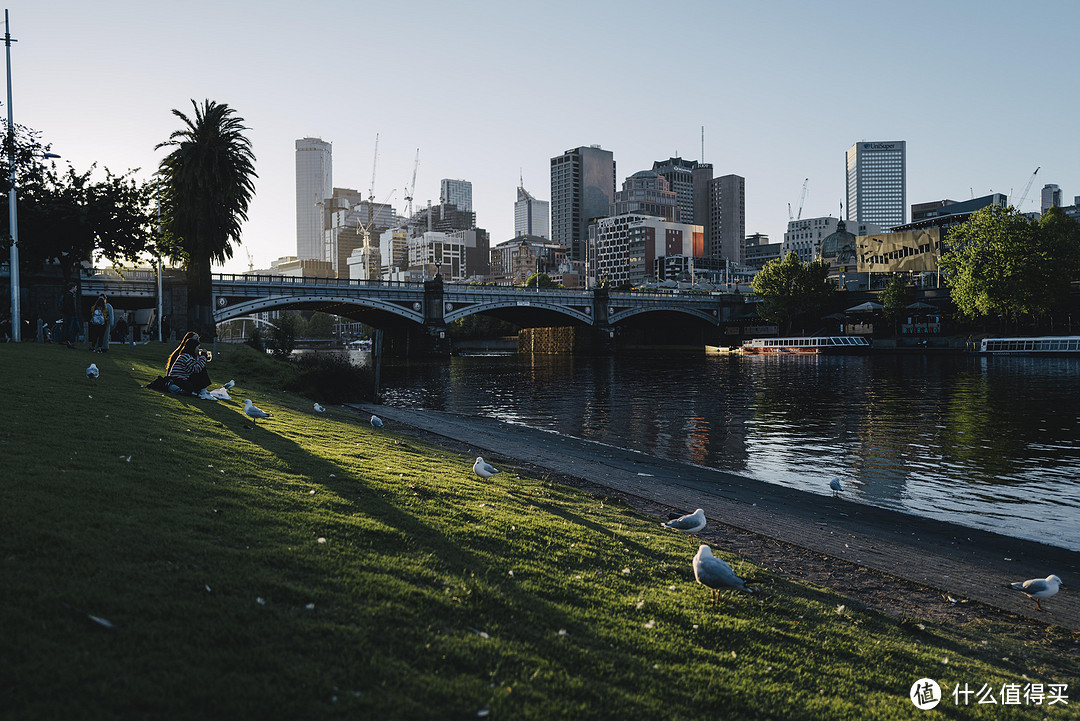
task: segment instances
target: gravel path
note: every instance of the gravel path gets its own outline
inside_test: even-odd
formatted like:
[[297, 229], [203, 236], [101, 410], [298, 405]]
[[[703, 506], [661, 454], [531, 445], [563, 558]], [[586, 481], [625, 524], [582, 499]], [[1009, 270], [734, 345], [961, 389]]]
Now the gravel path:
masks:
[[[494, 465], [517, 465], [536, 472], [557, 475], [560, 480], [602, 495], [618, 497], [637, 509], [666, 521], [668, 511], [703, 508], [710, 523], [702, 540], [724, 551], [739, 555], [783, 576], [817, 583], [870, 606], [897, 615], [941, 620], [974, 617], [1009, 623], [1016, 617], [1080, 632], [1080, 553], [832, 497], [825, 483], [819, 495], [593, 442], [477, 416], [466, 417], [442, 412], [360, 404], [350, 406], [366, 415], [376, 413], [387, 422], [387, 429], [411, 433], [471, 455], [481, 455]], [[1043, 604], [1043, 613], [1027, 597], [1007, 587], [1008, 582], [1044, 576], [1056, 572], [1068, 586]]]

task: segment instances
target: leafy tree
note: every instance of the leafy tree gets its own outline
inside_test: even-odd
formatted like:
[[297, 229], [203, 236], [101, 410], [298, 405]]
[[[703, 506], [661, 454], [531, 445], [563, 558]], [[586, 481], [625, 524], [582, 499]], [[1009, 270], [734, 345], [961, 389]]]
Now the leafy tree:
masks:
[[952, 300], [962, 315], [972, 318], [1001, 314], [1014, 322], [1024, 315], [1041, 316], [1064, 301], [1071, 281], [1080, 273], [1080, 233], [1075, 222], [1056, 209], [1037, 222], [1033, 222], [1013, 208], [990, 206], [976, 212], [964, 223], [953, 228], [948, 235], [940, 261], [944, 281], [949, 288]]
[[310, 338], [328, 338], [333, 336], [334, 330], [334, 316], [323, 312], [316, 312], [308, 320], [303, 330], [303, 337]]
[[885, 287], [879, 295], [879, 300], [883, 307], [882, 313], [887, 318], [895, 322], [905, 313], [906, 306], [911, 302], [906, 280], [900, 274], [893, 274], [889, 279]]
[[542, 288], [560, 288], [565, 287], [560, 283], [558, 283], [551, 279], [547, 273], [542, 272], [540, 273], [534, 273], [530, 275], [523, 285], [523, 287], [530, 287], [534, 288], [538, 286]]
[[184, 124], [183, 128], [172, 133], [169, 140], [159, 144], [157, 148], [174, 148], [161, 162], [158, 171], [162, 181], [162, 206], [169, 245], [167, 254], [183, 263], [189, 283], [188, 306], [189, 323], [205, 338], [214, 336], [211, 262], [221, 263], [232, 256], [232, 242], [240, 243], [241, 223], [247, 219], [247, 210], [254, 192], [254, 157], [243, 121], [228, 105], [205, 100], [201, 107], [192, 100], [195, 112], [193, 119], [176, 109], [172, 111]]
[[296, 339], [301, 336], [306, 323], [298, 313], [285, 313], [272, 322], [273, 327], [267, 344], [274, 356], [281, 358], [288, 357], [296, 347]]
[[751, 287], [763, 300], [757, 314], [767, 320], [781, 324], [789, 331], [795, 319], [804, 315], [813, 315], [826, 303], [834, 291], [833, 284], [828, 280], [829, 263], [818, 258], [805, 264], [799, 261], [797, 255], [791, 252], [783, 259], [771, 259], [752, 280]]

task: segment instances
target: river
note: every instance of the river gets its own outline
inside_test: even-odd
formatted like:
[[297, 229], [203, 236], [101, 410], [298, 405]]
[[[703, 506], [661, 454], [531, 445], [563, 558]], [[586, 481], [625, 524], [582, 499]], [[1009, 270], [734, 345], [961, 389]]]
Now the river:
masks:
[[688, 354], [661, 354], [612, 357], [501, 355], [453, 357], [449, 362], [390, 361], [384, 364], [382, 380], [385, 403], [489, 416], [827, 495], [829, 479], [841, 476], [847, 499], [1080, 550], [1080, 444], [1077, 412], [1080, 407], [1080, 359], [897, 355], [810, 357], [731, 357]]

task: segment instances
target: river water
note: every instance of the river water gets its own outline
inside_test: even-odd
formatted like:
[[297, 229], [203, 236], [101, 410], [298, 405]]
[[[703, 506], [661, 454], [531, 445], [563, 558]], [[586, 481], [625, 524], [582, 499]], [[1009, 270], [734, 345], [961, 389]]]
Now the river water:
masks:
[[851, 500], [1080, 550], [1080, 359], [897, 355], [812, 357], [738, 357], [668, 354], [607, 357], [515, 355], [459, 356], [447, 362], [393, 361], [383, 364], [382, 388], [387, 404], [489, 416], [827, 495], [829, 479], [839, 475]]

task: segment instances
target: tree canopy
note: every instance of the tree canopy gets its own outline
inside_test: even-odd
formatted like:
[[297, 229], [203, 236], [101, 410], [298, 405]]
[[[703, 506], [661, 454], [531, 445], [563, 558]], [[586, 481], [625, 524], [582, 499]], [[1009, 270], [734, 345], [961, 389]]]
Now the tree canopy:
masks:
[[792, 252], [783, 259], [774, 259], [767, 262], [763, 268], [752, 280], [752, 290], [763, 299], [758, 313], [762, 318], [785, 326], [789, 330], [794, 320], [800, 316], [814, 313], [822, 307], [835, 290], [828, 278], [829, 268], [828, 262], [818, 259], [802, 264], [796, 254]]
[[558, 288], [562, 288], [563, 285], [555, 281], [544, 271], [539, 273], [532, 273], [522, 285], [525, 287]]
[[156, 148], [172, 148], [171, 152], [161, 161], [158, 172], [162, 180], [162, 204], [169, 256], [182, 262], [187, 273], [189, 286], [188, 321], [204, 338], [214, 336], [211, 264], [232, 258], [232, 242], [240, 243], [242, 221], [247, 220], [247, 210], [254, 193], [254, 157], [244, 121], [229, 105], [205, 100], [201, 106], [192, 100], [195, 115], [191, 118], [175, 108], [172, 113], [183, 122], [183, 127], [173, 132], [168, 140], [159, 144]]
[[974, 213], [966, 222], [955, 227], [948, 234], [940, 259], [943, 280], [950, 289], [951, 298], [961, 314], [970, 318], [1000, 315], [1014, 321], [1023, 315], [1042, 316], [1065, 301], [1071, 282], [1080, 275], [1080, 227], [1059, 208], [1052, 208], [1037, 221], [1033, 221], [1013, 208], [989, 206]]

